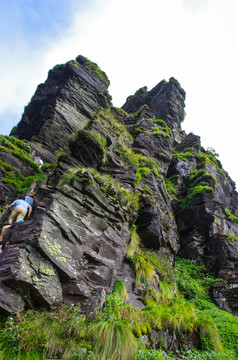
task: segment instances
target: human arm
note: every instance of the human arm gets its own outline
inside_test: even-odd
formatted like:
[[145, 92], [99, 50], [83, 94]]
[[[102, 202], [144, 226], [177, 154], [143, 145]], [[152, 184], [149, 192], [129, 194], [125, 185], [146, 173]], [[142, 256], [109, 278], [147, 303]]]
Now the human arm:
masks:
[[30, 218], [31, 212], [32, 212], [32, 208], [29, 204], [28, 213], [27, 217]]
[[11, 203], [8, 207], [8, 208], [11, 212], [13, 210], [15, 206], [12, 204]]

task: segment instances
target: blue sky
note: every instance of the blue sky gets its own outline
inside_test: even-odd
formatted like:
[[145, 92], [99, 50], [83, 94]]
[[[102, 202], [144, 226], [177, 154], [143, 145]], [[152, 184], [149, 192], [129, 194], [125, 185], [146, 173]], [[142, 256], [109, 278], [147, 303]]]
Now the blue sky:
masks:
[[224, 167], [235, 181], [238, 182], [238, 170], [235, 164], [237, 134], [236, 125], [238, 116], [236, 112], [238, 71], [238, 47], [237, 43], [238, 23], [236, 18], [237, 10], [237, 0], [153, 0], [1, 0], [0, 5], [0, 23], [1, 49], [0, 64], [1, 72], [0, 95], [0, 134], [9, 134], [11, 128], [20, 121], [24, 108], [29, 102], [35, 91], [38, 84], [46, 80], [49, 69], [56, 64], [65, 62], [81, 54], [96, 62], [107, 74], [111, 82], [109, 89], [115, 106], [121, 107], [128, 96], [132, 94], [139, 88], [146, 85], [150, 89], [163, 79], [167, 80], [172, 76], [178, 80], [186, 92], [186, 117], [182, 127], [187, 133], [192, 132], [201, 137], [202, 145], [216, 150]]

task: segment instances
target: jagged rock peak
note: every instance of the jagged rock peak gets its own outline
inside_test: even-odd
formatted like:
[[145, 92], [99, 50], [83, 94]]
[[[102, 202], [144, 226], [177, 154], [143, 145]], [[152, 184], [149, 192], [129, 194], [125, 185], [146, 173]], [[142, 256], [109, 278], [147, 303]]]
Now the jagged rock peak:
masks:
[[125, 104], [121, 108], [129, 113], [137, 112], [143, 105], [147, 105], [154, 114], [155, 118], [163, 119], [171, 129], [173, 133], [174, 140], [176, 143], [180, 143], [183, 137], [180, 127], [185, 115], [184, 109], [185, 105], [185, 91], [181, 87], [179, 83], [175, 78], [171, 77], [168, 82], [164, 80], [160, 82], [151, 90], [147, 92], [147, 87], [143, 87], [138, 90], [135, 94], [128, 97]]
[[21, 120], [17, 126], [11, 133], [15, 137], [40, 143], [47, 149], [53, 152], [62, 148], [68, 144], [69, 137], [79, 129], [83, 128], [88, 121], [92, 118], [92, 114], [100, 108], [110, 106], [110, 97], [107, 90], [110, 83], [106, 75], [97, 65], [79, 54], [76, 60], [71, 60], [64, 64], [57, 65], [49, 71], [48, 77], [44, 84], [39, 85], [30, 103], [26, 106]]

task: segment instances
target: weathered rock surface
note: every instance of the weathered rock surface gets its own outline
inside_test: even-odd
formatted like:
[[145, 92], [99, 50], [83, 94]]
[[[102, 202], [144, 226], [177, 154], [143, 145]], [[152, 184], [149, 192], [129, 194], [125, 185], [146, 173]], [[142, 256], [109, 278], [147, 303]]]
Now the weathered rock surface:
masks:
[[[180, 189], [179, 196], [185, 200], [181, 208], [181, 203], [174, 207], [176, 212], [176, 219], [178, 230], [180, 237], [180, 247], [179, 254], [201, 264], [207, 264], [208, 268], [214, 270], [218, 278], [228, 281], [226, 287], [221, 283], [213, 286], [212, 293], [215, 303], [222, 309], [231, 311], [237, 315], [237, 270], [236, 268], [238, 243], [235, 239], [238, 233], [238, 224], [236, 216], [238, 203], [233, 200], [238, 198], [234, 184], [227, 174], [222, 171], [222, 166], [218, 160], [216, 164], [199, 153], [199, 139], [189, 134], [182, 143], [175, 148], [185, 154], [189, 152], [188, 158], [184, 160], [178, 158], [174, 158], [169, 168], [168, 175], [172, 178], [176, 178], [177, 187]], [[199, 190], [192, 197], [191, 192], [191, 186]]]
[[22, 119], [17, 126], [12, 135], [21, 139], [34, 141], [43, 144], [45, 148], [54, 153], [57, 150], [64, 148], [68, 143], [69, 136], [81, 128], [83, 128], [91, 118], [94, 112], [101, 107], [106, 107], [111, 103], [107, 92], [108, 82], [95, 76], [86, 66], [82, 58], [78, 56], [77, 61], [71, 61], [63, 65], [58, 65], [49, 72], [48, 78], [45, 83], [39, 85], [30, 103], [25, 109]]
[[231, 310], [233, 314], [238, 315], [238, 250], [237, 241], [230, 240], [225, 236], [221, 234], [217, 234], [210, 237], [207, 244], [208, 248], [206, 253], [210, 255], [209, 256], [210, 265], [212, 265], [217, 277], [225, 280], [225, 284], [223, 283], [217, 283], [213, 285], [213, 296], [214, 300], [221, 309], [227, 310]]
[[[212, 153], [201, 148], [200, 138], [192, 133], [186, 135], [181, 128], [184, 112], [185, 92], [174, 78], [161, 82], [148, 92], [146, 86], [128, 98], [122, 110], [111, 107], [107, 78], [94, 73], [85, 58], [79, 57], [74, 61], [57, 66], [49, 72], [47, 81], [39, 86], [31, 102], [26, 108], [21, 121], [12, 134], [18, 138], [30, 140], [31, 149], [47, 163], [56, 163], [55, 152], [64, 148], [53, 174], [39, 187], [36, 200], [38, 205], [30, 220], [13, 228], [9, 237], [10, 245], [4, 248], [0, 256], [0, 309], [2, 313], [16, 313], [28, 308], [43, 306], [53, 309], [62, 303], [71, 304], [80, 303], [82, 311], [91, 312], [102, 306], [107, 294], [111, 292], [117, 279], [122, 279], [126, 285], [132, 305], [143, 309], [143, 303], [138, 299], [142, 290], [135, 286], [135, 274], [124, 259], [127, 246], [131, 238], [130, 229], [135, 224], [144, 249], [153, 249], [164, 255], [173, 263], [177, 254], [210, 267], [222, 281], [215, 283], [211, 290], [214, 302], [222, 309], [237, 315], [238, 303], [238, 250], [236, 238], [238, 231], [238, 196], [233, 182], [223, 170], [220, 162], [212, 157]], [[32, 171], [14, 156], [3, 151], [0, 158], [27, 176]], [[6, 182], [0, 180], [0, 206], [14, 200], [16, 193]], [[160, 336], [173, 343], [174, 339], [164, 330]], [[166, 180], [173, 183], [175, 190], [170, 193]], [[139, 204], [139, 212], [134, 202]], [[198, 338], [193, 334], [195, 343]]]
[[181, 129], [181, 123], [184, 118], [184, 108], [185, 92], [180, 86], [177, 80], [173, 78], [170, 78], [168, 83], [164, 80], [159, 83], [152, 90], [148, 91], [146, 86], [138, 90], [133, 96], [129, 96], [126, 101], [126, 102], [121, 108], [130, 113], [138, 111], [140, 107], [146, 104], [154, 114], [155, 118], [164, 120], [171, 129], [173, 135], [173, 139], [176, 143], [180, 143], [184, 135]]

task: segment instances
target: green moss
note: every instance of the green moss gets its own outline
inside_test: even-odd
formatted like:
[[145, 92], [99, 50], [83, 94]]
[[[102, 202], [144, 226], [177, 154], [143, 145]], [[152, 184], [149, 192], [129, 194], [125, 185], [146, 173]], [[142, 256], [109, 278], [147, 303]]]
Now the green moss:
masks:
[[214, 322], [213, 317], [212, 319], [211, 315], [205, 315], [203, 314], [199, 316], [199, 321], [200, 339], [202, 344], [202, 348], [203, 350], [207, 350], [211, 349], [216, 351], [217, 352], [221, 352], [223, 349], [220, 338], [218, 329]]
[[227, 234], [221, 233], [220, 235], [224, 237], [229, 241], [238, 242], [238, 236], [231, 234]]
[[156, 127], [152, 127], [150, 131], [151, 135], [156, 135], [161, 136], [166, 139], [169, 140], [171, 140], [171, 136], [162, 128], [162, 131], [160, 128]]
[[135, 119], [139, 118], [142, 113], [144, 110], [145, 109], [149, 109], [148, 105], [145, 104], [143, 105], [138, 109], [140, 110], [138, 110], [134, 113], [130, 114], [131, 119], [132, 118], [136, 118]]
[[76, 354], [78, 359], [83, 357], [83, 348], [87, 344], [82, 340], [89, 339], [89, 335], [86, 335], [87, 320], [84, 316], [80, 316], [78, 307], [73, 308], [66, 306], [52, 312], [44, 311], [29, 311], [25, 314], [19, 315], [14, 320], [10, 317], [0, 335], [0, 344], [1, 358], [6, 359], [20, 359], [25, 360], [29, 359], [62, 358], [73, 359]]
[[99, 186], [101, 190], [109, 196], [114, 197], [116, 201], [118, 201], [122, 206], [126, 206], [130, 211], [137, 212], [139, 204], [138, 205], [138, 200], [137, 196], [121, 186], [115, 179], [108, 175], [104, 175], [99, 173], [94, 169], [86, 168], [78, 168], [73, 170], [69, 170], [63, 175], [59, 185], [70, 184], [73, 178], [77, 178], [80, 182], [82, 178], [82, 183], [86, 183], [85, 182], [87, 178], [89, 183], [90, 182], [94, 183]]
[[192, 172], [188, 175], [184, 184], [183, 191], [181, 196], [177, 204], [177, 211], [179, 212], [183, 210], [191, 208], [191, 203], [195, 196], [206, 193], [214, 194], [214, 189], [216, 185], [216, 180], [214, 176], [210, 174], [207, 173], [205, 169], [199, 169], [201, 170], [196, 170]]
[[124, 145], [127, 144], [127, 145], [132, 143], [133, 142], [133, 138], [129, 132], [127, 130], [125, 125], [121, 123], [114, 117], [110, 108], [106, 109], [101, 108], [96, 114], [94, 119], [97, 125], [102, 127], [102, 128], [107, 130], [107, 132], [115, 138], [116, 138], [118, 144]]
[[47, 163], [45, 162], [42, 167], [43, 170], [50, 169], [52, 171], [54, 171], [57, 165], [57, 163]]
[[148, 280], [154, 283], [156, 283], [156, 274], [154, 264], [145, 257], [142, 253], [143, 252], [136, 252], [135, 254], [129, 257], [130, 260], [135, 270], [136, 276], [136, 281], [137, 285], [147, 284]]
[[232, 210], [225, 209], [226, 219], [230, 221], [230, 222], [237, 223], [238, 223], [238, 217], [232, 214], [231, 211]]
[[177, 200], [178, 188], [174, 181], [172, 180], [174, 179], [170, 179], [168, 177], [165, 181], [166, 187], [166, 192], [168, 196], [171, 201], [173, 200]]
[[89, 139], [93, 142], [102, 150], [103, 154], [103, 162], [104, 164], [107, 160], [107, 153], [108, 149], [107, 146], [107, 142], [105, 138], [96, 130], [92, 130], [82, 129], [80, 130], [79, 130], [70, 137], [69, 142], [71, 144], [75, 142], [79, 137], [83, 135], [85, 137]]
[[27, 191], [34, 179], [38, 178], [38, 185], [46, 179], [44, 174], [37, 164], [31, 159], [29, 152], [29, 147], [28, 143], [22, 141], [14, 138], [15, 137], [0, 136], [0, 144], [1, 151], [5, 152], [19, 159], [26, 167], [30, 167], [35, 171], [34, 175], [26, 177], [23, 176], [20, 171], [13, 166], [7, 163], [0, 157], [0, 169], [3, 175], [2, 180], [3, 181], [11, 186], [16, 192], [17, 196], [24, 195]]
[[153, 328], [160, 330], [163, 328], [168, 328], [172, 331], [184, 332], [186, 331], [191, 332], [197, 325], [198, 318], [195, 312], [195, 307], [184, 299], [182, 298], [174, 298], [164, 303], [163, 302], [158, 304], [157, 302], [146, 297], [143, 301], [145, 305], [145, 310], [146, 314], [149, 318]]
[[173, 285], [175, 288], [175, 278], [173, 272], [172, 267], [168, 260], [166, 256], [163, 255], [158, 252], [152, 251], [146, 250], [148, 251], [143, 251], [143, 255], [147, 258], [146, 259], [153, 263], [154, 266], [157, 274], [159, 275], [159, 279], [165, 281], [169, 284]]
[[207, 163], [209, 163], [215, 167], [219, 174], [221, 174], [226, 180], [231, 181], [232, 181], [227, 172], [223, 169], [221, 164], [217, 157], [218, 157], [218, 155], [208, 150], [209, 151], [202, 152], [204, 151], [199, 151], [199, 152], [196, 157], [197, 157], [198, 167], [199, 168], [201, 169], [205, 167]]
[[131, 227], [131, 240], [127, 248], [126, 257], [131, 264], [135, 272], [136, 276], [136, 282], [138, 286], [151, 282], [155, 284], [159, 284], [159, 278], [161, 286], [163, 286], [160, 280], [164, 280], [171, 286], [175, 289], [176, 288], [175, 281], [173, 274], [172, 269], [167, 260], [164, 256], [156, 252], [145, 251], [140, 248], [140, 239], [135, 226]]
[[116, 107], [112, 107], [113, 111], [115, 108], [116, 112], [119, 112], [117, 113], [122, 114], [124, 116], [130, 117], [130, 116], [126, 111], [121, 108]]
[[53, 69], [50, 70], [51, 72], [58, 73], [62, 72], [65, 68], [65, 64], [58, 64], [54, 66]]
[[[157, 135], [167, 139], [170, 141], [171, 139], [171, 130], [164, 121], [160, 119], [156, 119], [156, 120], [152, 118], [153, 119], [143, 119], [138, 121], [134, 127], [134, 135], [136, 136], [138, 133], [143, 132], [150, 134], [150, 136]], [[156, 126], [150, 128], [149, 130], [143, 127], [143, 121], [150, 122], [156, 125]]]
[[186, 151], [182, 152], [179, 152], [174, 149], [173, 150], [172, 155], [173, 153], [173, 158], [178, 158], [183, 161], [187, 161], [194, 157], [194, 155], [190, 150], [189, 152], [187, 148]]
[[2, 151], [8, 153], [13, 156], [17, 158], [27, 165], [31, 166], [34, 169], [38, 172], [40, 172], [39, 166], [35, 163], [31, 157], [26, 149], [29, 146], [28, 143], [22, 141], [14, 138], [15, 137], [11, 137], [0, 135], [0, 151]]
[[135, 174], [136, 180], [134, 186], [139, 186], [140, 183], [143, 178], [146, 178], [151, 171], [151, 169], [147, 167], [139, 167], [136, 172], [136, 176]]
[[95, 75], [102, 80], [108, 85], [110, 84], [110, 82], [105, 72], [101, 70], [97, 64], [91, 61], [87, 58], [81, 55], [79, 55], [76, 59], [76, 61], [80, 64], [81, 64], [86, 67], [86, 69], [90, 72]]

